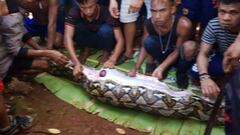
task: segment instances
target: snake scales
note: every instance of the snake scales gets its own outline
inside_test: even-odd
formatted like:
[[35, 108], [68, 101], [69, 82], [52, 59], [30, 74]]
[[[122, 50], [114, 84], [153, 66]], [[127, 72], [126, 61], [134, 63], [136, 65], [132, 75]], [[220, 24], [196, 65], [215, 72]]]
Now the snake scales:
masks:
[[[196, 119], [202, 121], [207, 121], [211, 113], [213, 106], [213, 102], [206, 98], [198, 95], [189, 90], [174, 90], [169, 87], [164, 83], [160, 81], [153, 77], [142, 75], [138, 75], [135, 77], [130, 77], [123, 73], [115, 69], [96, 70], [92, 68], [84, 67], [83, 73], [84, 77], [80, 80], [87, 92], [92, 96], [98, 99], [103, 102], [110, 103], [116, 106], [122, 106], [130, 108], [134, 108], [140, 110], [169, 117], [180, 118], [191, 118]], [[72, 79], [72, 73], [73, 65], [71, 62], [63, 68], [52, 68], [50, 73], [57, 74], [63, 74], [68, 77]], [[222, 105], [218, 114], [217, 119], [218, 124], [222, 124], [224, 120], [223, 117], [224, 110], [224, 106]]]

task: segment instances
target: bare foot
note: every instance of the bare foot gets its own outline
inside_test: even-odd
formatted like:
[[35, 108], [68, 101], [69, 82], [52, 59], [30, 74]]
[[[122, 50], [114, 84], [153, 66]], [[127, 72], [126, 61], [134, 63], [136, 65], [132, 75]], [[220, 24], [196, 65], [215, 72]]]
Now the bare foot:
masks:
[[85, 63], [88, 56], [90, 56], [91, 49], [89, 48], [85, 48], [82, 54], [81, 55], [80, 54], [78, 58], [81, 64], [84, 64]]
[[106, 51], [103, 51], [102, 58], [101, 56], [100, 63], [103, 64], [104, 63], [109, 59], [110, 53]]

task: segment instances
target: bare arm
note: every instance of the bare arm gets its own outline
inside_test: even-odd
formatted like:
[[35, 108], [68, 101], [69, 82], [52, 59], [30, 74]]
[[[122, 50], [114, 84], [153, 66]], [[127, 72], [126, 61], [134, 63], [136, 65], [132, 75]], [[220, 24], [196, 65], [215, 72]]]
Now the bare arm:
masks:
[[24, 32], [25, 28], [24, 30], [22, 23], [21, 25], [22, 20], [21, 15], [20, 13], [15, 13], [3, 17], [2, 24], [0, 25], [3, 25], [3, 31], [2, 35], [8, 50], [9, 55], [17, 56], [30, 57], [47, 57], [52, 60], [60, 64], [65, 64], [66, 62], [66, 57], [62, 54], [59, 52], [51, 50], [35, 50], [31, 49], [23, 48], [23, 43], [21, 39], [22, 39]]
[[231, 72], [232, 70], [233, 72], [234, 67], [239, 60], [240, 58], [240, 31], [236, 39], [235, 40], [235, 41], [227, 50], [224, 54], [224, 62], [223, 60], [224, 67], [224, 71], [227, 73]]
[[58, 7], [57, 0], [50, 0], [49, 3], [48, 19], [49, 20], [48, 23], [48, 49], [52, 49], [55, 41], [56, 35], [56, 27], [57, 15], [57, 11]]
[[122, 32], [120, 28], [116, 28], [115, 30], [114, 28], [114, 32], [116, 43], [113, 53], [110, 57], [109, 60], [104, 63], [104, 67], [112, 68], [115, 64], [117, 59], [121, 53], [123, 49], [124, 45], [124, 40]]
[[143, 63], [147, 54], [147, 53], [144, 47], [144, 40], [149, 34], [147, 31], [146, 25], [144, 25], [144, 35], [142, 39], [142, 43], [139, 54], [137, 60], [136, 64], [134, 66], [128, 74], [128, 75], [132, 77], [136, 76], [137, 72], [139, 72], [139, 70], [141, 67], [141, 66]]
[[61, 65], [65, 65], [67, 62], [67, 57], [61, 53], [55, 50], [40, 50], [28, 49], [26, 55], [26, 57], [46, 57], [55, 62]]
[[67, 50], [69, 54], [71, 59], [75, 66], [74, 68], [73, 75], [78, 78], [81, 76], [82, 70], [82, 66], [77, 57], [77, 55], [76, 55], [74, 46], [73, 41], [73, 37], [75, 29], [73, 26], [65, 25], [64, 43], [65, 47]]
[[121, 53], [123, 49], [124, 44], [124, 40], [122, 32], [120, 28], [116, 28], [118, 29], [114, 29], [114, 32], [116, 43], [114, 51], [110, 58], [112, 60], [116, 62], [117, 59]]
[[26, 43], [32, 47], [33, 48], [37, 50], [40, 50], [45, 49], [41, 47], [36, 41], [31, 38], [29, 40], [28, 39]]
[[120, 13], [118, 8], [118, 4], [117, 0], [110, 0], [109, 9], [109, 11], [112, 17], [115, 18], [119, 18]]
[[181, 18], [180, 18], [177, 28], [177, 34], [178, 38], [177, 36], [176, 46], [175, 50], [172, 52], [162, 64], [162, 67], [164, 70], [174, 63], [177, 59], [179, 55], [179, 50], [188, 39], [189, 41], [190, 35], [191, 37], [192, 23], [187, 18], [183, 17]]
[[7, 5], [5, 1], [0, 1], [0, 16], [3, 16], [8, 14], [9, 13]]
[[201, 44], [200, 51], [197, 58], [197, 64], [199, 72], [199, 75], [204, 74], [205, 74], [210, 77], [207, 77], [208, 78], [201, 80], [200, 78], [201, 88], [203, 95], [213, 98], [215, 98], [220, 90], [220, 89], [217, 84], [213, 81], [208, 74], [208, 55], [211, 49], [212, 49], [212, 45], [207, 44], [203, 42]]
[[75, 29], [74, 27], [67, 25], [65, 25], [65, 29], [64, 42], [65, 47], [67, 50], [69, 54], [72, 61], [75, 65], [80, 64], [80, 63], [75, 52], [75, 50], [73, 42], [73, 37]]
[[200, 46], [200, 50], [198, 55], [197, 58], [197, 63], [199, 74], [208, 73], [208, 57], [209, 53], [212, 48], [212, 45], [207, 44], [203, 42], [202, 42]]
[[173, 52], [169, 54], [167, 58], [163, 61], [153, 73], [153, 76], [158, 77], [160, 80], [163, 79], [162, 73], [171, 65], [176, 61], [179, 55], [179, 49], [182, 47], [183, 43], [189, 39], [191, 33], [192, 25], [190, 21], [187, 18], [183, 17], [179, 20], [177, 27], [177, 36], [176, 47]]

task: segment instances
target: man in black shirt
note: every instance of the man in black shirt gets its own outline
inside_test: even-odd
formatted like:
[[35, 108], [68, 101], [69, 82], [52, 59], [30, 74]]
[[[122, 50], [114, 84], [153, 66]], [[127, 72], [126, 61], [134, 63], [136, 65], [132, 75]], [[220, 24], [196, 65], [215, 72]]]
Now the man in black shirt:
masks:
[[[70, 55], [71, 59], [75, 65], [73, 72], [74, 76], [79, 76], [82, 71], [82, 65], [85, 61], [89, 53], [89, 48], [94, 48], [99, 49], [104, 51], [103, 56], [101, 62], [104, 63], [104, 67], [112, 68], [115, 64], [118, 57], [122, 51], [123, 47], [123, 36], [120, 28], [120, 24], [118, 20], [113, 19], [110, 15], [107, 8], [98, 4], [97, 5], [97, 0], [77, 0], [78, 7], [75, 7], [70, 10], [65, 22], [65, 46], [68, 51]], [[84, 53], [78, 57], [82, 60], [78, 60], [73, 44], [73, 39], [75, 30], [76, 31], [75, 36], [75, 41], [80, 47], [84, 48]], [[113, 53], [111, 54], [111, 50]], [[109, 57], [110, 54], [112, 55]]]

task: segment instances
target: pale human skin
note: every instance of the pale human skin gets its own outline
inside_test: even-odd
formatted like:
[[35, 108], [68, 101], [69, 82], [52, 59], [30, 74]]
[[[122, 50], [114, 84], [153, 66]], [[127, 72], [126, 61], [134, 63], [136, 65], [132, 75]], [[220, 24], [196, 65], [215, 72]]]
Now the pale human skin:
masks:
[[[220, 3], [218, 11], [218, 15], [220, 23], [222, 26], [228, 29], [232, 32], [239, 32], [240, 28], [240, 3], [228, 4], [228, 5], [221, 3]], [[199, 71], [199, 74], [206, 73], [208, 73], [208, 55], [211, 49], [212, 49], [212, 45], [207, 44], [202, 42], [201, 44], [199, 53], [197, 59], [197, 63]], [[210, 78], [203, 81], [201, 81], [201, 88], [203, 95], [214, 98], [215, 97], [217, 96], [220, 91], [220, 89], [218, 85]], [[226, 51], [224, 61], [224, 68], [225, 72], [229, 72], [229, 65], [228, 61], [229, 57], [233, 59], [234, 59], [239, 56], [238, 55], [239, 52], [235, 53], [233, 53], [232, 49], [235, 49], [236, 46], [234, 45], [237, 43], [234, 43], [230, 48], [229, 46], [229, 50]], [[239, 36], [236, 40], [237, 41], [239, 40]], [[238, 48], [238, 47], [236, 48], [237, 50]]]
[[239, 62], [240, 56], [240, 34], [239, 32], [238, 36], [235, 41], [227, 50], [224, 54], [224, 60], [223, 62], [224, 66], [224, 70], [227, 74], [228, 73], [232, 72]]

